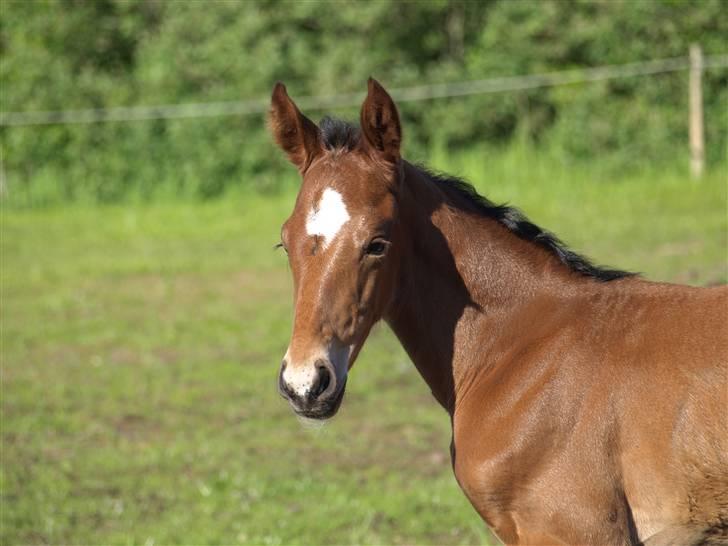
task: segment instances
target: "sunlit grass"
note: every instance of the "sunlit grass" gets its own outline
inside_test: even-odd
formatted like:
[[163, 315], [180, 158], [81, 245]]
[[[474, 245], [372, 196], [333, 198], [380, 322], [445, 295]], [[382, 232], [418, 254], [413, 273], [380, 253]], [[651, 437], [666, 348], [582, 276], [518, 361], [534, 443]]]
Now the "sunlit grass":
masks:
[[[449, 422], [386, 327], [375, 330], [352, 373], [341, 413], [322, 429], [313, 431], [301, 426], [275, 391], [276, 371], [290, 334], [291, 296], [285, 255], [271, 249], [296, 196], [292, 190], [275, 197], [233, 195], [221, 202], [2, 211], [2, 516], [1, 543], [154, 544], [474, 544], [488, 541], [486, 529], [457, 487], [449, 464]], [[557, 168], [536, 158], [474, 154], [433, 158], [431, 164], [466, 176], [494, 201], [509, 201], [597, 261], [644, 272], [650, 278], [700, 284], [726, 281], [727, 212], [725, 174], [716, 171], [697, 184], [678, 173], [650, 173], [604, 181], [585, 169]]]

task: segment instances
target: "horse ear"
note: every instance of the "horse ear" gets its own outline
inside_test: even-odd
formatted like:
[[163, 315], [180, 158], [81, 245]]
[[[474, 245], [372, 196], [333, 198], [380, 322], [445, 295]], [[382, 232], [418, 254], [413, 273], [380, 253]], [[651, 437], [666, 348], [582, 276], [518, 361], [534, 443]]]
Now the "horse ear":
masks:
[[271, 100], [271, 108], [269, 112], [268, 122], [270, 130], [277, 143], [286, 153], [293, 164], [298, 168], [301, 173], [305, 172], [316, 155], [322, 151], [320, 132], [316, 124], [302, 114], [288, 95], [285, 86], [279, 81], [274, 87]]
[[361, 110], [360, 121], [366, 144], [389, 162], [395, 163], [400, 159], [401, 128], [397, 109], [392, 99], [383, 87], [377, 81], [370, 77], [368, 81], [368, 93]]

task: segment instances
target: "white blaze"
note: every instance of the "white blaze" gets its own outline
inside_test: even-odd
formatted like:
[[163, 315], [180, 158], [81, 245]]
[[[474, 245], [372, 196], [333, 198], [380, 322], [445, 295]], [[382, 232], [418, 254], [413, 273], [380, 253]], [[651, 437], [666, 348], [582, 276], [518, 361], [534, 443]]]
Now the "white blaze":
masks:
[[319, 203], [309, 213], [306, 224], [307, 233], [312, 236], [316, 235], [324, 237], [323, 247], [325, 248], [334, 238], [340, 230], [343, 225], [350, 219], [347, 209], [340, 194], [331, 188], [326, 188], [323, 193]]

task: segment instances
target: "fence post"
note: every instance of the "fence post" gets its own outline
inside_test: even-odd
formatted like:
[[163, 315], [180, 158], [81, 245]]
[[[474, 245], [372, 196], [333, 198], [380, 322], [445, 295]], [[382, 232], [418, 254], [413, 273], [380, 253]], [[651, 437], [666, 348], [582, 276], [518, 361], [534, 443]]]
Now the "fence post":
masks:
[[692, 44], [690, 48], [689, 107], [689, 129], [691, 174], [693, 178], [697, 179], [701, 177], [704, 170], [705, 153], [704, 140], [703, 108], [702, 85], [703, 57], [700, 45]]
[[3, 159], [3, 153], [1, 148], [0, 150], [0, 198], [4, 198], [7, 193], [7, 185]]

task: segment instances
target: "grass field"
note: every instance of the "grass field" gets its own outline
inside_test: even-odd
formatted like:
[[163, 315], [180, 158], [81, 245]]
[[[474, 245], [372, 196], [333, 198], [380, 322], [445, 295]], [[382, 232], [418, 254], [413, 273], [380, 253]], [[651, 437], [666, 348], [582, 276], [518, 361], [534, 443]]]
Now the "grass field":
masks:
[[[274, 198], [239, 195], [217, 202], [3, 211], [1, 227], [2, 275], [2, 511], [0, 541], [4, 544], [485, 544], [493, 540], [456, 485], [448, 463], [449, 422], [386, 327], [375, 330], [351, 375], [342, 411], [322, 430], [302, 428], [275, 390], [276, 371], [288, 341], [291, 313], [290, 282], [284, 254], [271, 250], [296, 195], [290, 192]], [[472, 156], [440, 165], [487, 182], [478, 185], [489, 197], [519, 205], [530, 217], [600, 262], [640, 271], [650, 278], [700, 284], [726, 282], [728, 234], [725, 173], [718, 170], [697, 184], [676, 173], [648, 174], [606, 182], [587, 171], [547, 171], [535, 160], [525, 169]]]

